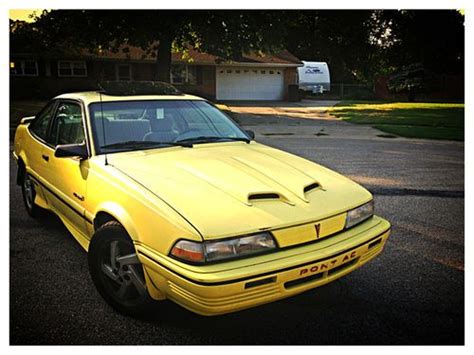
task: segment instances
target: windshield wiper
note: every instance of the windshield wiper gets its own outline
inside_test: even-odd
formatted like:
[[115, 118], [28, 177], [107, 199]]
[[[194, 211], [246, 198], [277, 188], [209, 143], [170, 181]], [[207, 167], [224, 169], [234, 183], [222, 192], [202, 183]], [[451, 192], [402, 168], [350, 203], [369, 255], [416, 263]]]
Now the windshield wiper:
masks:
[[207, 143], [225, 141], [244, 141], [242, 142], [250, 143], [250, 139], [242, 137], [227, 137], [207, 136], [199, 136], [195, 137], [178, 140], [177, 139], [176, 143], [194, 143], [192, 144]]
[[169, 142], [147, 141], [138, 141], [132, 140], [130, 141], [120, 142], [106, 145], [99, 148], [104, 149], [117, 149], [126, 148], [124, 149], [131, 148], [129, 149], [144, 147], [148, 148], [153, 147], [181, 146], [184, 147], [192, 147], [192, 144], [184, 142]]

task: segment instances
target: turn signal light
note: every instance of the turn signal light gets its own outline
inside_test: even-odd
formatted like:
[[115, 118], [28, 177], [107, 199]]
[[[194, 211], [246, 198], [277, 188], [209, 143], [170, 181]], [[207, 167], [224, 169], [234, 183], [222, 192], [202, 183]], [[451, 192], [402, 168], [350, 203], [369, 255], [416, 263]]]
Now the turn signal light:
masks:
[[203, 262], [205, 259], [205, 257], [203, 249], [202, 244], [184, 240], [181, 240], [174, 245], [171, 251], [171, 255], [172, 255], [179, 259], [194, 262]]

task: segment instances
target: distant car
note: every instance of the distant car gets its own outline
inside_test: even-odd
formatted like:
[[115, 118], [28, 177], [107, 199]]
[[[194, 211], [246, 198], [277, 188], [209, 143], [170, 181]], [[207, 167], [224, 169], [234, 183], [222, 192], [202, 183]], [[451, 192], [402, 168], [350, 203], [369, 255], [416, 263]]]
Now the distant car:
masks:
[[356, 183], [324, 167], [299, 157], [255, 142], [253, 133], [244, 131], [220, 110], [202, 98], [174, 93], [129, 95], [112, 91], [88, 92], [61, 95], [53, 99], [34, 117], [24, 118], [15, 133], [14, 155], [18, 163], [17, 183], [21, 185], [26, 211], [31, 217], [37, 217], [41, 207], [56, 213], [87, 253], [91, 277], [98, 291], [109, 304], [124, 314], [135, 315], [149, 311], [155, 300], [169, 299], [194, 312], [204, 315], [213, 315], [236, 311], [294, 295], [330, 282], [353, 271], [381, 253], [389, 235], [390, 223], [375, 215], [372, 195]]

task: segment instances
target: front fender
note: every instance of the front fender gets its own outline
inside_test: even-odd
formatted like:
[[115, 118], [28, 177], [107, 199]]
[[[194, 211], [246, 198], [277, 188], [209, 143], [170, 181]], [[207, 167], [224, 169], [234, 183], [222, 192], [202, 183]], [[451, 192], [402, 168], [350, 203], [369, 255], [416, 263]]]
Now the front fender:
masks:
[[132, 219], [128, 212], [119, 204], [115, 202], [111, 201], [105, 201], [98, 205], [96, 210], [93, 216], [98, 216], [98, 214], [102, 212], [106, 213], [110, 215], [115, 219], [124, 227], [131, 238], [134, 242], [139, 240], [139, 236]]
[[180, 215], [169, 205], [155, 195], [115, 168], [111, 165], [106, 165], [98, 158], [94, 157], [90, 160], [85, 207], [86, 217], [91, 220], [95, 219], [100, 212], [108, 213], [124, 226], [134, 243], [145, 245], [160, 253], [167, 254], [177, 239], [184, 239], [203, 241], [200, 235], [191, 224]]
[[24, 145], [22, 144], [24, 140], [25, 130], [26, 129], [24, 125], [19, 125], [21, 126], [18, 126], [15, 132], [13, 150], [13, 155], [18, 164], [19, 164], [21, 160], [25, 166], [25, 168], [29, 167], [29, 163], [28, 160], [27, 155], [24, 149]]

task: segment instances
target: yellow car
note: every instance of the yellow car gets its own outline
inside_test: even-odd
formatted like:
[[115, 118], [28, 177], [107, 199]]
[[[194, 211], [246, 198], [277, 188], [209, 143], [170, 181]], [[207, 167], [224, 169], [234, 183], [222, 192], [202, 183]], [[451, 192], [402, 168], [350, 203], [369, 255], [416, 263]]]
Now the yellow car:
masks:
[[101, 91], [60, 95], [52, 100], [34, 117], [23, 118], [15, 133], [14, 154], [18, 164], [17, 182], [22, 189], [26, 211], [35, 218], [42, 207], [58, 215], [69, 231], [87, 252], [91, 277], [99, 293], [113, 307], [124, 314], [137, 315], [148, 311], [160, 300], [169, 299], [200, 315], [214, 315], [228, 313], [285, 298], [333, 281], [355, 270], [381, 253], [389, 235], [390, 223], [375, 215], [372, 195], [356, 183], [322, 166], [288, 153], [255, 142], [253, 133], [242, 129], [221, 111], [204, 99], [179, 93], [167, 86], [147, 85], [130, 90], [110, 87]]

